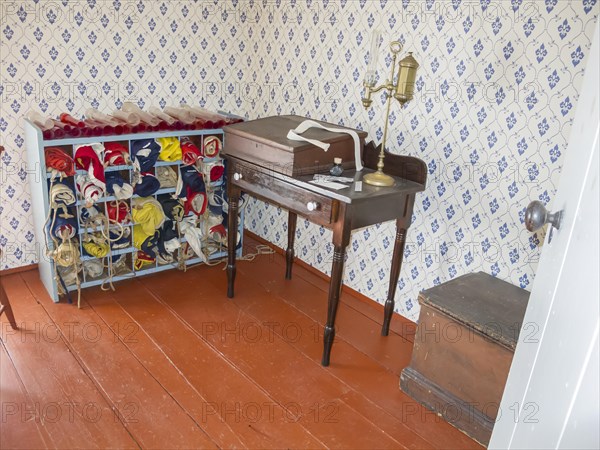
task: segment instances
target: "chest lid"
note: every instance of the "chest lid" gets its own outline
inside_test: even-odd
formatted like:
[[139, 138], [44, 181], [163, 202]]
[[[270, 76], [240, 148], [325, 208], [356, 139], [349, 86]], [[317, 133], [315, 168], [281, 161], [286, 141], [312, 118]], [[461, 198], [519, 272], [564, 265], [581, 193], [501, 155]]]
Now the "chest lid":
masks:
[[[294, 129], [301, 123], [306, 120], [312, 120], [329, 127], [346, 128], [339, 125], [295, 115], [285, 115], [281, 116], [273, 116], [234, 124], [226, 126], [223, 129], [226, 135], [230, 134], [250, 139], [253, 141], [265, 144], [272, 148], [276, 148], [291, 153], [297, 153], [316, 148], [314, 145], [304, 141], [294, 141], [287, 138], [288, 131]], [[347, 141], [352, 145], [352, 137], [345, 133], [336, 133], [317, 128], [312, 128], [301, 134], [303, 137], [331, 144]], [[367, 132], [354, 129], [364, 142]]]
[[463, 275], [450, 281], [421, 292], [419, 299], [421, 304], [426, 305], [447, 315], [457, 322], [472, 328], [491, 339], [499, 342], [511, 349], [515, 348], [526, 309], [530, 292], [482, 272]]

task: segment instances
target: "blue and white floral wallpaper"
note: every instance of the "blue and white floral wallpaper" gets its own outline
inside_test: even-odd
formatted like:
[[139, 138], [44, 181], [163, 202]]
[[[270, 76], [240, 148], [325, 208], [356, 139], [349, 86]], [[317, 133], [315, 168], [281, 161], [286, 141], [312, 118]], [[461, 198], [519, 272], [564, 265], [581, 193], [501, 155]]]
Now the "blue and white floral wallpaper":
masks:
[[[383, 36], [378, 69], [381, 82], [388, 76], [390, 60], [386, 42], [399, 39], [420, 63], [415, 99], [403, 108], [393, 104], [388, 146], [391, 151], [421, 157], [430, 169], [427, 189], [417, 198], [396, 297], [397, 312], [414, 321], [418, 318], [417, 292], [470, 271], [482, 270], [530, 290], [544, 236], [527, 232], [523, 225], [524, 207], [535, 198], [552, 205], [599, 9], [597, 0], [395, 0], [246, 0], [208, 1], [50, 0], [10, 1], [0, 2], [0, 144], [7, 148], [1, 162], [1, 213], [0, 246], [3, 250], [2, 269], [34, 263], [39, 257], [33, 230], [24, 147], [21, 118], [31, 107], [53, 115], [66, 110], [79, 117], [90, 105], [108, 113], [127, 101], [137, 101], [141, 106], [173, 104], [183, 101], [240, 114], [250, 119], [276, 114], [295, 113], [364, 129], [379, 143], [383, 128], [383, 96], [376, 96], [373, 107], [366, 112], [360, 103], [361, 87], [373, 28], [381, 28]], [[390, 223], [354, 232], [343, 278], [346, 284], [381, 303], [385, 299], [395, 227]], [[330, 232], [300, 219], [297, 232], [296, 255], [315, 267], [329, 274], [332, 254]], [[252, 199], [247, 206], [247, 228], [279, 245], [285, 246], [287, 212]]]

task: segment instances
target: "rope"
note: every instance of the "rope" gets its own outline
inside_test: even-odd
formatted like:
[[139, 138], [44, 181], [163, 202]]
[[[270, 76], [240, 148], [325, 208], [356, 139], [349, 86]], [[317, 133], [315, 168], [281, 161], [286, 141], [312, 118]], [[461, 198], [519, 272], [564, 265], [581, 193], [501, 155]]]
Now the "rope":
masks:
[[[65, 173], [53, 170], [49, 188], [51, 193], [55, 193], [51, 198], [49, 211], [44, 224], [44, 229], [48, 231], [44, 235], [46, 255], [54, 261], [53, 267], [54, 277], [58, 290], [61, 295], [65, 294], [69, 303], [73, 303], [66, 284], [58, 269], [60, 267], [67, 268], [72, 266], [75, 270], [75, 281], [77, 286], [78, 296], [78, 307], [80, 307], [80, 300], [81, 298], [79, 272], [80, 253], [78, 248], [74, 245], [66, 229], [59, 231], [60, 242], [53, 232], [59, 208], [64, 212], [60, 215], [65, 218], [74, 217], [69, 214], [64, 201], [70, 201], [68, 195], [64, 197], [64, 191], [55, 191], [55, 185], [57, 174], [61, 183]], [[53, 249], [50, 248], [50, 244], [48, 240], [49, 233], [53, 244]], [[62, 198], [62, 202], [56, 201]], [[63, 154], [62, 150], [58, 149]]]
[[[108, 277], [104, 279], [101, 285], [101, 290], [108, 290], [108, 288], [105, 289], [105, 284], [107, 280], [109, 284], [110, 290], [115, 291], [113, 283], [113, 278], [112, 253], [112, 249], [110, 237], [110, 223], [114, 221], [108, 220], [106, 222], [106, 227], [102, 229], [107, 233], [104, 235], [108, 242]], [[120, 228], [120, 234], [119, 238], [123, 236], [124, 228], [118, 220], [120, 215], [118, 213], [115, 222]], [[118, 212], [119, 211], [119, 201], [117, 201], [115, 206]], [[108, 216], [108, 206], [109, 205], [105, 204], [105, 211]]]
[[[240, 257], [236, 258], [236, 261], [247, 261], [251, 262], [257, 257], [263, 255], [267, 255], [275, 253], [273, 249], [266, 245], [262, 244], [258, 244], [255, 248], [255, 253], [248, 253]], [[228, 258], [224, 257], [212, 261], [208, 261], [204, 263], [200, 262], [195, 264], [189, 265], [188, 268], [191, 268], [202, 264], [210, 266], [218, 266], [219, 264], [226, 263]], [[222, 270], [226, 270], [226, 265], [225, 265]]]

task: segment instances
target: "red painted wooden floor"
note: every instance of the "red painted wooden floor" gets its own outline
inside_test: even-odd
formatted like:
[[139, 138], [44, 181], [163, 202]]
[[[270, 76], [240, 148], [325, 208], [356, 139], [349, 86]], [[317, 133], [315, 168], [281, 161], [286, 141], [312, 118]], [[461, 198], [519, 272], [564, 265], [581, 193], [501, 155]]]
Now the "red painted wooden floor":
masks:
[[400, 369], [408, 364], [413, 344], [395, 333], [380, 337], [379, 312], [344, 292], [337, 319], [337, 334], [329, 369], [320, 366], [327, 291], [327, 281], [296, 265], [292, 282], [284, 279], [284, 258], [279, 255], [264, 255], [251, 262], [238, 262], [235, 300], [225, 297], [226, 276], [221, 267], [195, 267], [186, 273], [173, 271], [118, 283], [115, 292], [104, 292], [97, 288], [84, 290], [82, 310], [66, 303], [52, 304], [35, 271], [3, 276], [2, 282], [10, 299], [20, 330], [12, 331], [4, 316], [0, 320], [0, 448], [320, 448], [480, 448], [476, 443], [407, 397], [398, 387]]

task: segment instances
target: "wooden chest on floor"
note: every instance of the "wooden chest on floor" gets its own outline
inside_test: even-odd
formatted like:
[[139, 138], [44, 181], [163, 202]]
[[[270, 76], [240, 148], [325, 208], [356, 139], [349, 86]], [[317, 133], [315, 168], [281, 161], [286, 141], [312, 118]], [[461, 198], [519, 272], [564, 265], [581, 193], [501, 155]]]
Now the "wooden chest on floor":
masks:
[[[463, 276], [422, 292], [419, 296], [421, 309], [411, 362], [401, 373], [400, 386], [402, 390], [428, 408], [438, 413], [447, 421], [484, 445], [488, 444], [498, 411], [529, 297], [529, 292], [484, 273], [480, 272]], [[525, 326], [523, 333], [530, 334]]]

